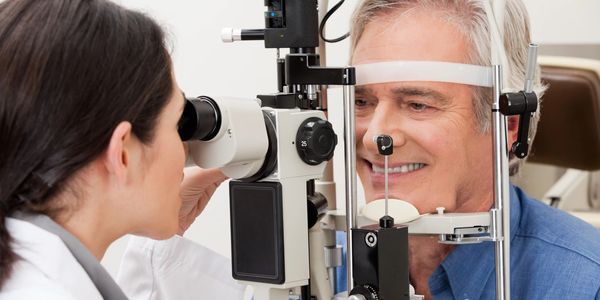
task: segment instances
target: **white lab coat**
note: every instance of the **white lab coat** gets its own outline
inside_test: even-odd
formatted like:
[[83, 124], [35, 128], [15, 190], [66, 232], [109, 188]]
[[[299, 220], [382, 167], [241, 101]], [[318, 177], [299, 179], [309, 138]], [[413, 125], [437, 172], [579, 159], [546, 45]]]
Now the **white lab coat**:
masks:
[[[229, 260], [201, 246], [180, 237], [175, 237], [165, 241], [157, 241], [137, 237], [132, 239], [125, 254], [118, 280], [122, 288], [131, 299], [163, 300], [168, 299], [213, 299], [234, 300], [243, 299], [244, 286], [237, 284], [231, 277]], [[13, 272], [0, 292], [0, 300], [15, 299], [76, 300], [80, 299], [93, 300], [100, 300], [102, 297], [87, 274], [59, 237], [30, 223], [7, 217], [6, 222], [7, 229], [14, 240], [12, 247], [20, 258], [14, 266]]]
[[16, 299], [75, 300], [81, 299], [98, 300], [103, 299], [87, 274], [59, 237], [30, 223], [12, 218], [6, 218], [6, 224], [7, 228], [14, 241], [12, 247], [20, 258], [14, 266], [12, 274], [0, 292], [0, 300]]
[[230, 260], [202, 246], [179, 236], [175, 236], [169, 240], [159, 241], [138, 237], [131, 238], [121, 264], [117, 281], [125, 293], [131, 300], [152, 300], [175, 299], [179, 300], [192, 299], [244, 300], [245, 286], [239, 284], [232, 278]]

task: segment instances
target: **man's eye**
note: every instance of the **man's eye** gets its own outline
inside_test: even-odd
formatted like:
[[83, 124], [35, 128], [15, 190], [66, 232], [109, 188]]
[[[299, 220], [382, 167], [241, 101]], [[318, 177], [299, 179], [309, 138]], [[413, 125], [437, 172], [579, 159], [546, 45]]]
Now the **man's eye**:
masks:
[[429, 107], [425, 104], [421, 103], [416, 103], [414, 102], [409, 104], [410, 108], [414, 110], [415, 111], [422, 111], [428, 108]]
[[356, 99], [355, 101], [355, 105], [361, 107], [363, 107], [367, 105], [367, 101], [366, 101], [362, 99]]

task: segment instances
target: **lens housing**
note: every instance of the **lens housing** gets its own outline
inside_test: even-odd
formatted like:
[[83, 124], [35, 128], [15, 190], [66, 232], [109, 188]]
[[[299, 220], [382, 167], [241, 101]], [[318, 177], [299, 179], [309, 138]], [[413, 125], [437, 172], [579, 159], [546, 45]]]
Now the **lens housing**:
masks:
[[208, 141], [215, 137], [221, 128], [222, 119], [220, 110], [216, 102], [212, 98], [205, 96], [200, 96], [196, 98], [186, 98], [186, 102], [182, 116], [180, 120], [178, 132], [182, 140], [182, 141], [197, 140]]

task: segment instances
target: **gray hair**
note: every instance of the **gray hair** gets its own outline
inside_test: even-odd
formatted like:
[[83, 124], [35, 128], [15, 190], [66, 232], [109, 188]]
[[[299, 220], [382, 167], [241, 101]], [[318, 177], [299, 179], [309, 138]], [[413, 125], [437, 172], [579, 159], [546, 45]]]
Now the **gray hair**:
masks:
[[[490, 28], [483, 1], [488, 0], [363, 0], [355, 11], [352, 19], [351, 40], [351, 57], [367, 25], [372, 21], [380, 17], [417, 8], [421, 8], [440, 13], [443, 20], [456, 26], [470, 43], [471, 51], [466, 55], [467, 63], [488, 66], [492, 64]], [[508, 86], [504, 86], [504, 91], [520, 91], [524, 86], [528, 47], [530, 40], [529, 17], [522, 0], [507, 0], [504, 18], [504, 45], [508, 62], [508, 73], [505, 72], [504, 77], [508, 79]], [[473, 87], [473, 101], [475, 117], [482, 133], [490, 131], [491, 121], [492, 92], [490, 88], [482, 87]], [[537, 68], [533, 88], [540, 99], [546, 89], [540, 79], [540, 69], [538, 65]], [[529, 135], [531, 139], [530, 147], [536, 132], [540, 114], [538, 109], [530, 124]], [[510, 170], [511, 175], [517, 174], [522, 161], [511, 155]]]

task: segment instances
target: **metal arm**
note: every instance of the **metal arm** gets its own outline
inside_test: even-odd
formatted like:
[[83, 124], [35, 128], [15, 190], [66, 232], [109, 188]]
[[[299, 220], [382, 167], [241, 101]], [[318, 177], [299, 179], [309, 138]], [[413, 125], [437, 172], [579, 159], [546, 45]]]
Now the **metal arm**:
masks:
[[492, 108], [493, 130], [494, 168], [494, 201], [495, 205], [492, 214], [492, 236], [495, 241], [496, 285], [496, 299], [510, 299], [510, 212], [508, 151], [507, 146], [506, 117], [500, 112], [499, 105], [500, 96], [502, 88], [502, 71], [499, 65], [493, 66], [494, 82], [494, 89], [493, 93], [494, 101]]

